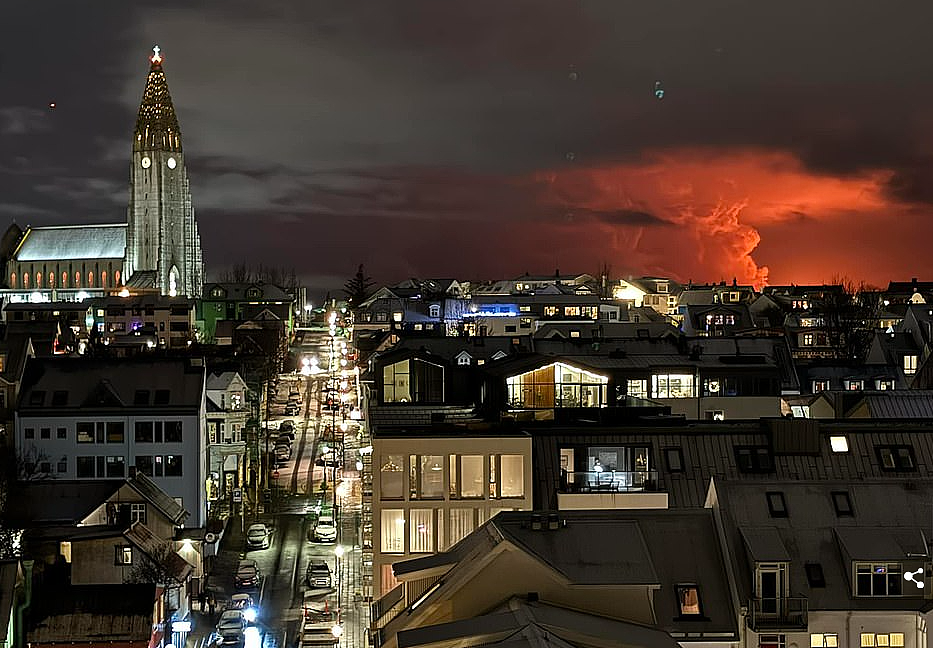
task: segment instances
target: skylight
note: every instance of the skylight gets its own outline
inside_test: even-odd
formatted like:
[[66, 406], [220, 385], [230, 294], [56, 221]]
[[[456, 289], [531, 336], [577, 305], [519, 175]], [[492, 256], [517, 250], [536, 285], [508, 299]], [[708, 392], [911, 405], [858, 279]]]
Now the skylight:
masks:
[[843, 435], [836, 435], [834, 436], [830, 436], [830, 442], [831, 448], [834, 453], [845, 453], [849, 451], [847, 437]]

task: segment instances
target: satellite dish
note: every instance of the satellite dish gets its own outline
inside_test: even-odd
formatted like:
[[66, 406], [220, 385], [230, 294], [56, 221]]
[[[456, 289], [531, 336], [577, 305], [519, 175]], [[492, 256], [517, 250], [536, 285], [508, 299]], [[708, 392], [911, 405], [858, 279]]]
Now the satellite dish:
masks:
[[210, 533], [210, 532], [205, 534], [204, 541], [209, 544], [215, 542], [217, 539], [217, 535], [214, 533]]

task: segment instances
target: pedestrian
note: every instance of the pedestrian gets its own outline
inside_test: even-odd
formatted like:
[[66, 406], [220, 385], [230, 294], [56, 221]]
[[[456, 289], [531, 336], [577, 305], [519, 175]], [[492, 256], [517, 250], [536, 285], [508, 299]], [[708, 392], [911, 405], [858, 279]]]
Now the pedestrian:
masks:
[[205, 608], [207, 597], [206, 593], [203, 589], [198, 596], [198, 600], [200, 605], [200, 609], [201, 613], [205, 613]]
[[209, 594], [208, 596], [209, 612], [212, 617], [215, 613], [215, 607], [216, 603], [215, 598], [213, 594]]

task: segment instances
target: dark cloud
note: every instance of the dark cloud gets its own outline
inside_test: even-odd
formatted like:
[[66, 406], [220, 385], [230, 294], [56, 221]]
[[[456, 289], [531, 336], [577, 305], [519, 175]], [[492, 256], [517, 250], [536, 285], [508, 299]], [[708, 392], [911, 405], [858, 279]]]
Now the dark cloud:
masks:
[[[206, 257], [213, 268], [247, 260], [293, 259], [301, 275], [313, 277], [348, 275], [361, 260], [385, 273], [465, 275], [547, 271], [555, 262], [584, 264], [595, 257], [626, 259], [633, 272], [689, 273], [701, 281], [704, 264], [712, 275], [761, 277], [764, 264], [780, 274], [781, 257], [805, 226], [831, 233], [840, 214], [854, 211], [880, 247], [897, 248], [877, 224], [898, 214], [923, 229], [933, 197], [933, 166], [925, 144], [933, 139], [933, 88], [922, 82], [933, 75], [927, 34], [933, 3], [909, 0], [896, 12], [873, 0], [759, 4], [727, 0], [632, 2], [534, 0], [450, 2], [407, 0], [380, 2], [163, 0], [157, 8], [112, 0], [78, 3], [11, 3], [0, 29], [0, 151], [0, 215], [42, 222], [119, 220], [125, 200], [130, 137], [146, 74], [148, 49], [159, 42], [179, 118]], [[660, 80], [667, 94], [659, 101], [652, 90]], [[703, 172], [704, 155], [716, 173]]]

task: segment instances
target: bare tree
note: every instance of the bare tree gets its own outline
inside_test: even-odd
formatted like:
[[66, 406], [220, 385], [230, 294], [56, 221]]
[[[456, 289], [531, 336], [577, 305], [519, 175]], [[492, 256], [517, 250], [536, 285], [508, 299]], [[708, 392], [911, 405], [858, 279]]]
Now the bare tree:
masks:
[[851, 280], [845, 277], [834, 277], [832, 284], [814, 310], [820, 317], [830, 345], [833, 349], [836, 359], [863, 360], [869, 349], [880, 313], [880, 303], [877, 290], [863, 283], [857, 285]]

